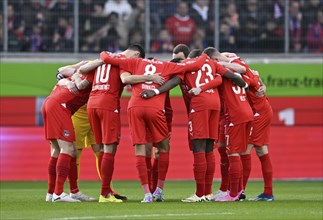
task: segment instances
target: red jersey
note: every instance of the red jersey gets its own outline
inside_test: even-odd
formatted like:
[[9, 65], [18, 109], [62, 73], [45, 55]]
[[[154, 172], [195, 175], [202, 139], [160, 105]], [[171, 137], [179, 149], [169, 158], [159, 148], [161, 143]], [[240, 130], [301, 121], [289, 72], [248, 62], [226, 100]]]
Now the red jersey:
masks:
[[[94, 76], [92, 87], [88, 104], [88, 108], [93, 108], [104, 109], [108, 110], [115, 111], [115, 110], [120, 111], [120, 99], [124, 86], [121, 81], [120, 76], [120, 69], [117, 67], [110, 64], [103, 64], [95, 69], [89, 74]], [[125, 57], [124, 55], [120, 55], [120, 57]]]
[[[201, 56], [198, 60], [185, 63], [175, 63], [157, 60], [157, 59], [150, 60], [150, 59], [133, 58], [129, 59], [115, 58], [110, 57], [106, 52], [101, 59], [106, 63], [112, 63], [115, 65], [119, 65], [122, 70], [129, 72], [133, 75], [148, 75], [155, 74], [159, 73], [166, 81], [170, 79], [172, 75], [176, 75], [183, 79], [184, 77], [184, 73], [188, 71], [195, 71], [199, 69], [202, 65], [206, 59], [207, 55]], [[128, 107], [129, 108], [137, 106], [146, 107], [151, 107], [156, 108], [162, 110], [165, 108], [165, 101], [166, 93], [162, 93], [149, 99], [143, 99], [140, 95], [142, 91], [147, 90], [152, 90], [158, 88], [160, 85], [152, 82], [145, 82], [132, 85], [132, 94], [129, 102]]]
[[187, 16], [188, 17], [183, 18], [176, 15], [171, 17], [170, 17], [166, 20], [165, 24], [166, 28], [172, 37], [173, 39], [173, 45], [176, 45], [181, 43], [184, 44], [189, 45], [191, 42], [193, 36], [196, 31], [196, 25], [195, 21]]
[[[202, 87], [219, 77], [218, 83], [215, 85], [217, 86], [222, 83], [221, 75], [217, 74], [218, 72], [223, 75], [227, 70], [227, 69], [219, 65], [212, 60], [206, 59], [206, 61], [203, 65], [202, 68], [197, 71], [193, 72], [187, 72], [185, 75], [184, 81], [187, 86], [187, 89]], [[190, 103], [190, 111], [195, 110], [193, 111], [207, 110], [205, 109], [212, 110], [216, 110], [220, 111], [220, 99], [219, 94], [217, 88], [212, 87], [202, 92], [198, 95], [192, 95]], [[185, 61], [192, 61], [192, 59], [189, 59]], [[197, 58], [193, 59], [194, 60]]]
[[269, 103], [268, 99], [266, 95], [260, 97], [256, 95], [257, 90], [260, 88], [259, 77], [254, 75], [249, 67], [245, 62], [238, 57], [233, 59], [229, 62], [240, 64], [246, 68], [246, 72], [243, 76], [243, 79], [248, 83], [249, 87], [249, 91], [247, 94], [248, 99], [254, 113], [267, 112], [268, 110], [271, 111], [271, 107]]
[[[70, 92], [67, 87], [63, 87], [58, 85], [55, 85], [54, 89], [52, 91], [49, 96], [49, 97], [54, 99], [58, 101], [61, 105], [67, 109], [73, 114], [82, 106], [88, 101], [90, 92], [91, 92], [91, 86], [89, 86], [82, 90], [79, 90], [79, 94], [75, 94]], [[87, 80], [91, 82], [93, 81], [93, 76], [90, 75], [85, 77], [86, 76], [81, 75], [81, 78]]]
[[221, 87], [221, 98], [223, 98], [223, 102], [224, 112], [227, 122], [232, 123], [235, 125], [247, 122], [253, 120], [253, 112], [251, 108], [247, 98], [245, 89], [238, 86], [233, 83], [231, 79], [225, 77], [221, 78], [223, 79]]

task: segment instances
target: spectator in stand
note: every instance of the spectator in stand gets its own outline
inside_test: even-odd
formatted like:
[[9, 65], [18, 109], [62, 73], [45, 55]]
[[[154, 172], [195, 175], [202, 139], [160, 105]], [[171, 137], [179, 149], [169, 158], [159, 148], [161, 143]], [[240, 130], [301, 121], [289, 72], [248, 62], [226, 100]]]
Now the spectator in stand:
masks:
[[308, 47], [309, 52], [314, 53], [323, 53], [323, 12], [319, 10], [315, 16], [316, 20], [310, 25], [306, 36], [306, 40]]
[[85, 52], [92, 52], [101, 51], [99, 43], [101, 38], [106, 34], [107, 22], [108, 20], [103, 8], [104, 4], [96, 1], [93, 5], [93, 11], [88, 15], [81, 15], [81, 17], [84, 16], [85, 20], [81, 21], [80, 26], [81, 30], [80, 33], [81, 39], [80, 37], [81, 42], [80, 47], [81, 45], [80, 51]]
[[73, 3], [68, 0], [57, 0], [56, 4], [53, 7], [50, 11], [51, 20], [51, 24], [55, 25], [53, 26], [57, 25], [58, 21], [58, 20], [61, 15], [70, 17], [71, 19], [73, 16], [73, 11], [74, 13], [73, 5], [74, 7]]
[[241, 52], [257, 52], [258, 50], [258, 46], [260, 38], [260, 30], [258, 24], [257, 26], [257, 21], [256, 19], [252, 17], [248, 17], [245, 22], [245, 27], [241, 29], [237, 35], [238, 50]]
[[48, 19], [49, 18], [45, 17], [48, 13], [48, 11], [40, 4], [40, 0], [28, 0], [23, 2], [21, 6], [22, 10], [21, 9], [20, 13], [23, 19], [26, 23], [26, 31], [30, 33], [33, 29], [33, 27], [37, 22], [38, 24], [39, 25], [44, 26], [44, 25]]
[[159, 31], [158, 38], [152, 42], [151, 51], [149, 52], [156, 53], [172, 53], [174, 46], [172, 43], [171, 38], [171, 37], [166, 29], [162, 29]]
[[184, 2], [180, 2], [177, 6], [175, 14], [167, 19], [165, 23], [166, 28], [172, 37], [173, 39], [173, 44], [176, 45], [181, 43], [184, 44], [190, 45], [192, 38], [195, 33], [196, 29], [196, 24], [194, 20], [189, 16], [189, 9], [188, 4]]
[[[138, 28], [142, 29], [140, 30], [145, 30], [145, 0], [135, 0], [134, 2], [134, 6], [131, 14], [130, 15], [126, 24], [127, 29], [131, 31], [132, 30]], [[158, 34], [161, 27], [160, 19], [157, 17], [159, 16], [154, 13], [150, 13], [150, 21], [149, 19], [150, 25], [150, 30], [151, 38], [154, 39], [158, 38]], [[152, 1], [150, 4], [150, 8], [153, 9], [152, 6]]]
[[300, 7], [299, 2], [295, 1], [292, 1], [290, 4], [290, 12], [289, 23], [290, 43], [290, 48], [291, 52], [301, 52], [302, 50], [302, 14], [300, 10]]
[[316, 17], [312, 15], [316, 15], [318, 11], [322, 11], [323, 7], [323, 1], [317, 0], [306, 0], [308, 1], [304, 1], [304, 5], [302, 8], [302, 12], [304, 19], [303, 19], [305, 28], [306, 27], [309, 28], [310, 24], [312, 24], [316, 21]]
[[107, 20], [109, 21], [109, 24], [106, 31], [106, 36], [101, 39], [100, 44], [100, 48], [103, 48], [114, 53], [115, 52], [120, 52], [120, 39], [122, 39], [122, 33], [119, 33], [119, 29], [118, 27], [119, 21], [119, 17], [117, 13], [115, 12], [111, 12], [113, 13], [110, 13]]
[[[137, 23], [139, 15], [145, 13], [145, 0], [136, 0], [135, 2], [135, 6], [134, 6], [132, 11], [130, 15], [129, 16], [128, 20], [126, 24], [127, 28], [130, 30], [136, 27], [138, 25]], [[143, 23], [139, 25], [142, 27], [140, 28], [144, 28], [144, 23]]]
[[93, 0], [81, 0], [79, 4], [79, 32], [80, 36], [83, 36], [80, 39], [80, 44], [81, 46], [84, 42], [82, 41], [87, 34], [91, 27], [91, 15], [93, 15], [94, 11], [94, 5]]
[[233, 31], [236, 31], [240, 29], [239, 13], [238, 13], [236, 5], [234, 2], [230, 2], [226, 5], [225, 14], [222, 15], [224, 20], [227, 22], [230, 27], [231, 28], [235, 30]]
[[285, 4], [284, 0], [272, 0], [274, 1], [270, 1], [270, 4], [269, 2], [268, 6], [270, 9], [269, 19], [275, 19], [278, 25], [279, 24], [283, 24], [284, 20], [284, 4]]
[[272, 53], [283, 52], [284, 48], [284, 31], [277, 23], [275, 19], [269, 19], [266, 24], [266, 28], [262, 33], [260, 37], [260, 41], [259, 43], [260, 47], [262, 50], [262, 52], [270, 52]]
[[[212, 34], [213, 34], [210, 28], [210, 20], [214, 19], [214, 17], [212, 17], [212, 11], [210, 5], [210, 1], [208, 0], [195, 0], [191, 5], [190, 11], [190, 15], [199, 27], [201, 29], [202, 29], [205, 35], [207, 41], [214, 41]], [[207, 45], [203, 48], [199, 48], [203, 50]]]
[[226, 20], [225, 20], [221, 22], [220, 27], [220, 34], [219, 38], [221, 50], [226, 51], [235, 51], [237, 50], [237, 46], [235, 33], [229, 24], [228, 24]]
[[34, 52], [38, 52], [43, 51], [45, 50], [44, 43], [42, 27], [35, 24], [34, 26], [33, 24], [32, 32], [30, 36], [30, 51]]
[[251, 17], [255, 19], [256, 19], [258, 25], [264, 24], [264, 21], [265, 23], [267, 13], [261, 8], [262, 4], [257, 0], [247, 0], [242, 2], [245, 3], [241, 6], [240, 15], [240, 24], [244, 24], [244, 23], [247, 19]]
[[[4, 23], [3, 20], [3, 15], [4, 14], [0, 13], [0, 51], [3, 51], [4, 33], [3, 28]], [[1, 6], [0, 9], [1, 11]]]
[[180, 1], [178, 0], [160, 0], [156, 1], [150, 1], [150, 5], [152, 17], [153, 15], [157, 21], [158, 20], [160, 24], [164, 24], [167, 18], [171, 17], [174, 13], [174, 10], [177, 6]]
[[50, 10], [54, 7], [57, 2], [57, 0], [40, 0], [41, 5], [47, 9]]
[[50, 51], [61, 52], [71, 52], [73, 49], [73, 40], [74, 30], [69, 20], [69, 17], [61, 16], [62, 17], [58, 17], [58, 24], [54, 31], [54, 32], [52, 36], [52, 41], [50, 44], [49, 49]]
[[197, 28], [196, 31], [193, 36], [190, 46], [191, 49], [198, 49], [202, 50], [207, 47], [208, 44], [206, 38], [205, 30], [200, 28]]
[[138, 44], [143, 45], [145, 44], [145, 40], [144, 38], [145, 34], [143, 30], [141, 29], [132, 29], [129, 34], [130, 38], [129, 39], [129, 43], [128, 43], [129, 45], [134, 44]]
[[107, 0], [104, 6], [104, 10], [107, 15], [108, 15], [113, 12], [116, 12], [119, 16], [120, 21], [122, 22], [126, 22], [128, 19], [132, 11], [132, 7], [127, 0]]
[[316, 21], [316, 16], [318, 12], [319, 11], [323, 11], [323, 1], [317, 0], [309, 0], [301, 2], [300, 8], [303, 16], [302, 21], [302, 38], [304, 41], [305, 51], [309, 50], [309, 46], [307, 44], [307, 33], [308, 33], [310, 28]]
[[230, 51], [236, 51], [237, 49], [237, 36], [236, 38], [237, 33], [240, 29], [240, 25], [239, 14], [237, 10], [237, 5], [233, 2], [228, 2], [223, 6], [224, 8], [224, 12], [220, 17], [220, 38], [219, 36], [220, 42], [221, 50]]
[[199, 26], [201, 28], [206, 29], [209, 17], [210, 10], [209, 9], [209, 0], [196, 0], [192, 3], [190, 11], [190, 15]]
[[7, 18], [8, 32], [8, 50], [11, 51], [24, 51], [28, 50], [28, 40], [26, 36], [25, 35], [25, 21], [17, 14], [13, 4], [8, 4], [7, 7], [7, 12], [8, 20]]

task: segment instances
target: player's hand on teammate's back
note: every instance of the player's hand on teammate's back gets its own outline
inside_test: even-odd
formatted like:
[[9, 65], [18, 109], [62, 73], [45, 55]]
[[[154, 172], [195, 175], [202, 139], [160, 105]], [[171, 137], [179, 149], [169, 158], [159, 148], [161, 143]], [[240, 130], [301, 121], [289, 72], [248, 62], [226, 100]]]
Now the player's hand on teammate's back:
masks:
[[257, 90], [255, 94], [259, 97], [261, 97], [265, 95], [266, 91], [266, 86], [264, 85], [262, 86]]
[[148, 99], [156, 95], [156, 93], [152, 90], [145, 90], [140, 93], [142, 94], [140, 94], [143, 99]]
[[201, 93], [202, 89], [200, 88], [193, 88], [189, 90], [188, 93], [194, 95], [199, 95]]
[[162, 76], [161, 77], [159, 73], [155, 74], [150, 75], [151, 79], [151, 82], [152, 80], [155, 84], [156, 83], [160, 85], [163, 85], [165, 82], [165, 80]]
[[71, 93], [78, 94], [79, 92], [79, 91], [76, 86], [75, 83], [74, 83], [70, 81], [70, 82], [67, 83], [67, 87]]

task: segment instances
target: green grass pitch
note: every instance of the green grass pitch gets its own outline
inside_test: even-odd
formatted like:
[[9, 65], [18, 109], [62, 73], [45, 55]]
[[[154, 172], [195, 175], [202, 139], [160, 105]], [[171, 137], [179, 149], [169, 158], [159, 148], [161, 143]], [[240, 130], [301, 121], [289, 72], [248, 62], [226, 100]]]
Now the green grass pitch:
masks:
[[[117, 204], [92, 202], [72, 203], [45, 203], [45, 196], [47, 187], [46, 182], [0, 182], [0, 208], [1, 212], [0, 219], [45, 219], [49, 220], [104, 219], [179, 219], [187, 220], [194, 219], [287, 219], [323, 219], [322, 208], [323, 210], [323, 186], [322, 181], [274, 181], [275, 202], [250, 202], [250, 201], [227, 203], [217, 203], [213, 202], [203, 203], [183, 203], [179, 200], [194, 193], [195, 185], [194, 181], [166, 181], [165, 190], [166, 201], [162, 203], [143, 204], [139, 203], [143, 196], [139, 181], [115, 181], [114, 186], [120, 193], [128, 196], [129, 200], [125, 203]], [[80, 182], [79, 186], [84, 193], [96, 197], [100, 194], [100, 182]], [[246, 193], [248, 198], [256, 196], [261, 191], [263, 186], [261, 181], [251, 181], [248, 185]], [[214, 181], [214, 188], [218, 186], [218, 181]], [[68, 183], [64, 185], [67, 187]]]

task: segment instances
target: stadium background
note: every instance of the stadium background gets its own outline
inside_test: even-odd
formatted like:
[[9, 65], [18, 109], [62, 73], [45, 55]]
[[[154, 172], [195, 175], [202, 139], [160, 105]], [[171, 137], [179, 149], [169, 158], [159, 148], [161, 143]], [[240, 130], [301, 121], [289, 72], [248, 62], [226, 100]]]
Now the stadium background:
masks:
[[[49, 94], [55, 83], [55, 74], [58, 67], [85, 59], [96, 59], [101, 49], [117, 52], [130, 43], [139, 42], [144, 45], [148, 54], [168, 61], [171, 56], [170, 51], [175, 43], [164, 24], [175, 12], [178, 1], [160, 1], [129, 0], [131, 11], [127, 16], [126, 10], [119, 13], [120, 6], [115, 14], [104, 10], [106, 1], [85, 0], [81, 1], [61, 0], [54, 1], [38, 0], [27, 1], [13, 0], [3, 0], [0, 6], [0, 48], [1, 52], [0, 85], [0, 180], [46, 180], [46, 166], [49, 153], [48, 143], [44, 140], [40, 117], [40, 110], [43, 99]], [[248, 62], [253, 69], [258, 69], [268, 89], [268, 95], [274, 110], [274, 118], [270, 149], [274, 170], [274, 179], [323, 179], [322, 156], [323, 111], [322, 90], [323, 83], [322, 70], [322, 41], [318, 43], [310, 37], [311, 32], [319, 20], [317, 15], [322, 7], [322, 1], [254, 0], [232, 1], [236, 7], [236, 11], [225, 1], [208, 1], [209, 11], [200, 19], [193, 10], [193, 4], [200, 1], [186, 1], [190, 10], [188, 14], [197, 24], [197, 29], [192, 36], [181, 39], [188, 42], [191, 48], [215, 46], [222, 51], [226, 50], [236, 52]], [[175, 111], [173, 136], [171, 142], [171, 162], [168, 177], [172, 179], [193, 179], [192, 167], [192, 156], [186, 144], [186, 116], [179, 89], [174, 89], [172, 93], [172, 103]], [[122, 102], [122, 137], [116, 160], [114, 180], [130, 180], [137, 179], [133, 152], [125, 115], [126, 104], [129, 95], [126, 90]], [[81, 180], [97, 180], [93, 156], [89, 148], [82, 157]], [[261, 178], [261, 173], [256, 156], [253, 153], [253, 163], [252, 178]], [[219, 165], [214, 178], [220, 178]], [[322, 40], [322, 31], [317, 37]], [[237, 13], [239, 24], [237, 28]]]

